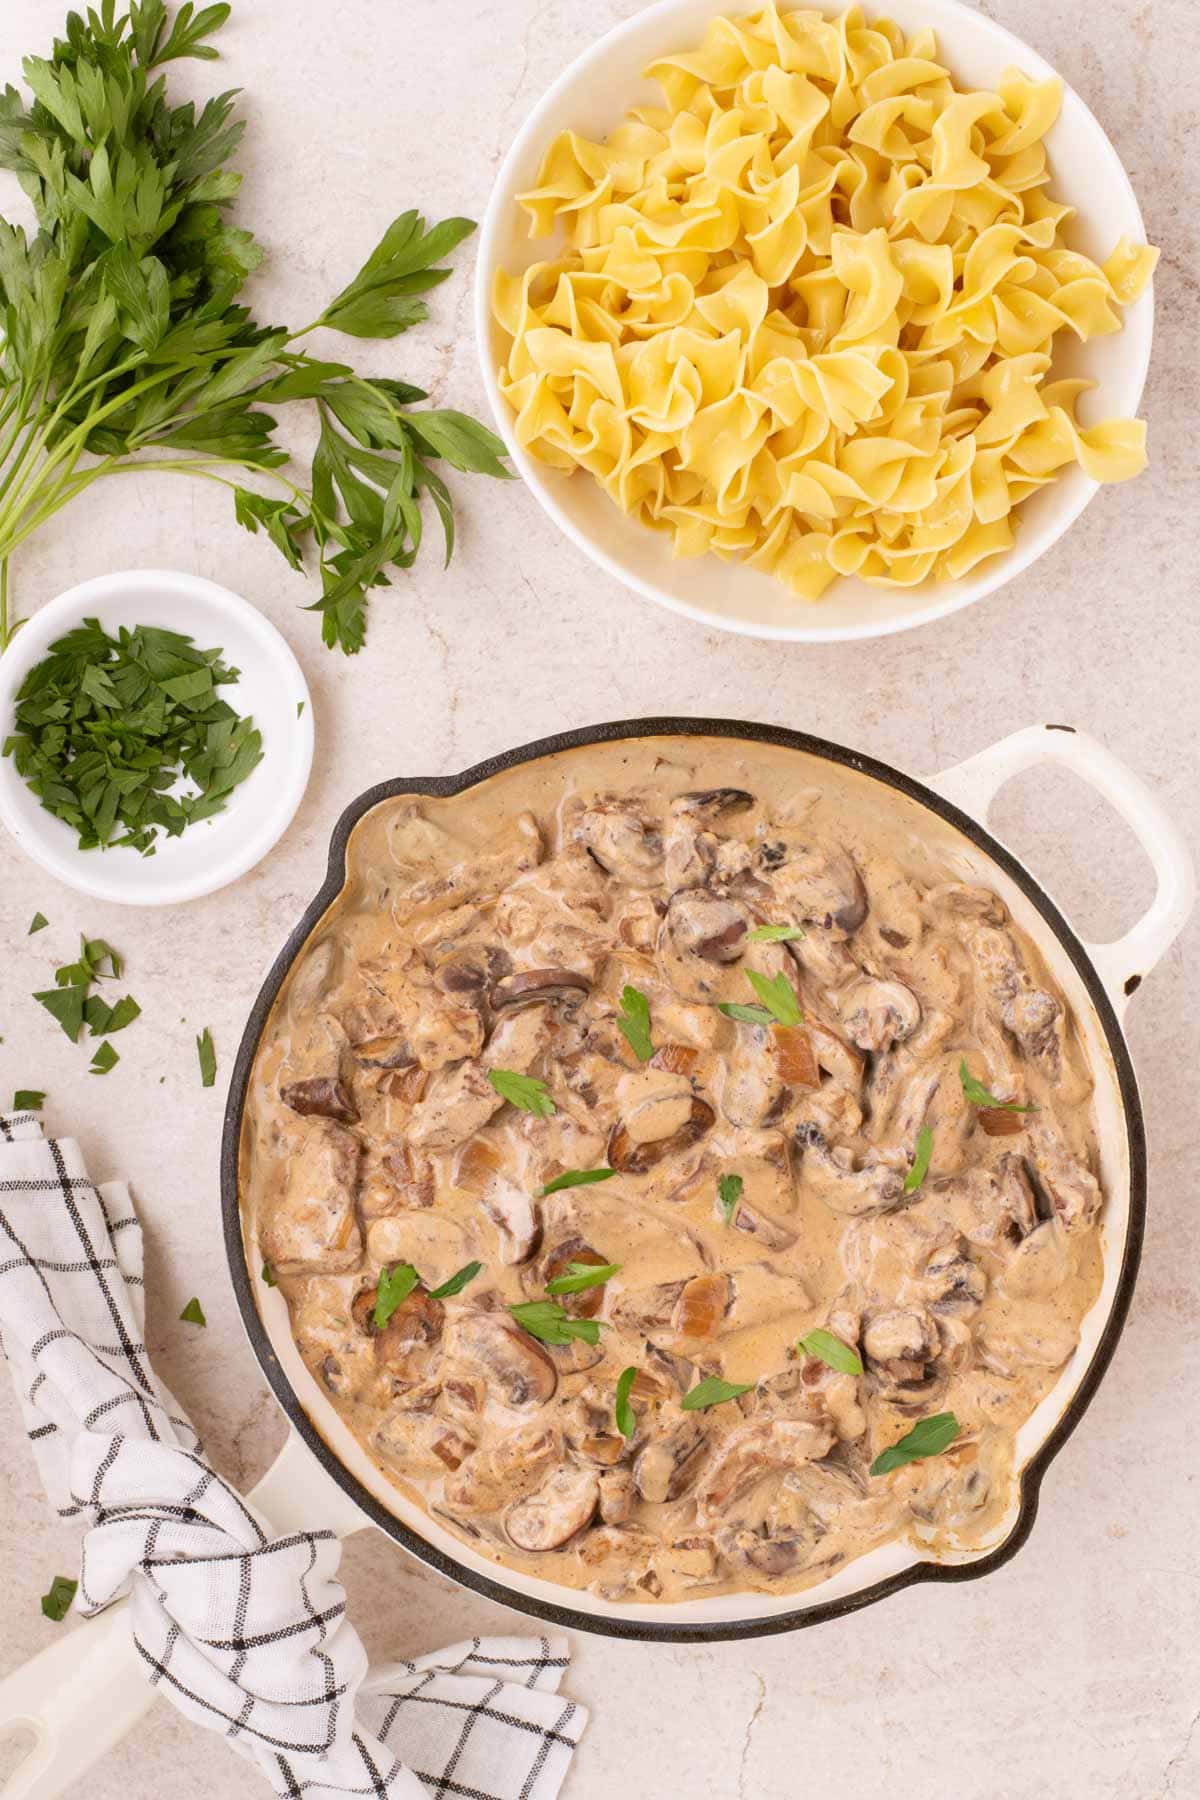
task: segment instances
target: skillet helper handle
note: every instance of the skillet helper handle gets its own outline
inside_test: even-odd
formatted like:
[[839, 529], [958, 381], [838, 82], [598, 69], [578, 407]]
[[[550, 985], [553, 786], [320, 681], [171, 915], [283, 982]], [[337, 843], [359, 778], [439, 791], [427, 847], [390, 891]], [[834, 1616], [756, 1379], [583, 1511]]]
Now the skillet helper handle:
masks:
[[[128, 1602], [120, 1601], [92, 1619], [78, 1619], [58, 1640], [0, 1682], [0, 1745], [11, 1733], [32, 1732], [35, 1742], [0, 1790], [0, 1800], [54, 1800], [73, 1791], [92, 1766], [148, 1713], [159, 1691], [147, 1680], [127, 1619]], [[294, 1432], [289, 1433], [281, 1452], [247, 1499], [275, 1536], [320, 1525], [344, 1537], [367, 1521], [330, 1479]]]
[[1196, 876], [1192, 854], [1186, 841], [1150, 787], [1093, 737], [1068, 726], [1044, 725], [1025, 728], [926, 782], [935, 792], [984, 822], [997, 793], [1016, 773], [1045, 762], [1059, 763], [1077, 773], [1113, 806], [1133, 831], [1156, 872], [1157, 890], [1149, 909], [1123, 936], [1109, 943], [1084, 946], [1106, 987], [1118, 1016], [1122, 1015], [1130, 997], [1175, 940], [1192, 911], [1196, 896]]

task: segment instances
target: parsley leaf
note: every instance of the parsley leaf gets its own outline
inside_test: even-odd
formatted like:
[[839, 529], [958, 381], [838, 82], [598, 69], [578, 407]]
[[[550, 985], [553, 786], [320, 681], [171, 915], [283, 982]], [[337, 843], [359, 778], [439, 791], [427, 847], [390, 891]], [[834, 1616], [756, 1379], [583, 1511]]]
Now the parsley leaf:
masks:
[[914, 1461], [941, 1454], [955, 1441], [961, 1429], [953, 1412], [945, 1412], [923, 1418], [906, 1434], [876, 1457], [870, 1467], [870, 1475], [883, 1475]]
[[539, 1079], [517, 1072], [501, 1069], [488, 1070], [487, 1078], [494, 1090], [501, 1098], [519, 1109], [541, 1117], [551, 1117], [556, 1111], [556, 1106], [545, 1083]]
[[193, 1297], [187, 1303], [179, 1316], [181, 1321], [190, 1323], [202, 1327], [206, 1327], [207, 1321], [200, 1302], [198, 1298]]
[[747, 969], [746, 975], [760, 1002], [780, 1025], [790, 1027], [803, 1023], [803, 1015], [797, 995], [784, 973], [768, 978], [757, 971]]
[[543, 1198], [565, 1189], [602, 1182], [614, 1177], [619, 1171], [607, 1167], [588, 1170], [566, 1170], [543, 1185], [537, 1191], [537, 1198]]
[[67, 986], [34, 993], [33, 998], [49, 1012], [72, 1042], [77, 1040], [84, 1023], [84, 1009], [87, 990], [85, 985], [74, 984]]
[[798, 1340], [798, 1348], [838, 1372], [856, 1375], [863, 1374], [863, 1365], [857, 1353], [841, 1339], [826, 1330], [817, 1328]]
[[767, 924], [751, 930], [747, 935], [746, 941], [752, 943], [779, 942], [797, 941], [806, 938], [807, 934], [803, 927], [792, 925], [777, 925]]
[[58, 1576], [53, 1579], [48, 1592], [40, 1598], [41, 1610], [45, 1616], [55, 1622], [62, 1622], [70, 1608], [78, 1588], [78, 1584], [74, 1579]]
[[625, 985], [621, 995], [621, 1008], [616, 1021], [619, 1029], [637, 1058], [643, 1062], [649, 1061], [655, 1052], [651, 1036], [649, 1000], [644, 993], [630, 985]]
[[725, 1174], [718, 1178], [718, 1203], [727, 1226], [732, 1223], [737, 1207], [742, 1195], [744, 1185], [743, 1178], [735, 1174]]
[[32, 935], [48, 927], [49, 922], [45, 916], [39, 911], [34, 914], [28, 929], [27, 935]]
[[473, 1261], [464, 1266], [440, 1286], [431, 1291], [429, 1299], [441, 1300], [455, 1296], [463, 1291], [467, 1285], [477, 1277], [483, 1268], [483, 1264], [477, 1261]]
[[262, 1279], [265, 1285], [272, 1288], [277, 1286], [276, 1279], [269, 1264], [264, 1260], [262, 1264], [261, 1273]]
[[971, 1076], [965, 1057], [961, 1059], [959, 1072], [963, 1093], [968, 1102], [974, 1106], [1018, 1113], [1039, 1111], [1036, 1105], [1002, 1101], [993, 1096], [975, 1077]]
[[918, 1191], [922, 1185], [929, 1170], [933, 1145], [933, 1134], [931, 1126], [923, 1125], [918, 1132], [913, 1161], [904, 1179], [902, 1192], [911, 1193]]
[[710, 1376], [701, 1380], [684, 1395], [680, 1403], [683, 1410], [703, 1410], [736, 1398], [753, 1388], [753, 1383], [740, 1384], [728, 1382], [718, 1377]]
[[41, 1109], [46, 1098], [46, 1091], [30, 1090], [16, 1090], [13, 1097], [12, 1110], [16, 1113], [27, 1111], [36, 1111]]
[[755, 1005], [729, 1002], [719, 1002], [716, 1009], [733, 1020], [760, 1025], [770, 1025], [774, 1023], [774, 1016], [767, 1008]]
[[217, 1064], [215, 1048], [209, 1028], [205, 1028], [195, 1039], [202, 1086], [211, 1089], [215, 1084]]
[[382, 1330], [402, 1303], [419, 1284], [420, 1278], [412, 1264], [402, 1263], [389, 1268], [381, 1268], [377, 1283], [375, 1304], [372, 1316], [372, 1323], [377, 1330]]
[[546, 1293], [550, 1295], [574, 1294], [605, 1283], [620, 1270], [621, 1265], [614, 1264], [600, 1265], [591, 1265], [572, 1261], [568, 1263], [566, 1272], [546, 1283]]
[[624, 1369], [619, 1376], [616, 1386], [614, 1408], [614, 1415], [618, 1430], [626, 1439], [630, 1439], [635, 1435], [637, 1428], [637, 1421], [630, 1399], [630, 1394], [638, 1373], [636, 1366], [631, 1366]]
[[118, 1053], [107, 1039], [103, 1039], [99, 1045], [93, 1055], [89, 1068], [89, 1072], [97, 1074], [107, 1074], [120, 1060]]
[[551, 1345], [562, 1346], [576, 1338], [593, 1346], [598, 1343], [602, 1321], [573, 1318], [554, 1300], [542, 1300], [510, 1306], [509, 1311], [518, 1325], [536, 1339]]

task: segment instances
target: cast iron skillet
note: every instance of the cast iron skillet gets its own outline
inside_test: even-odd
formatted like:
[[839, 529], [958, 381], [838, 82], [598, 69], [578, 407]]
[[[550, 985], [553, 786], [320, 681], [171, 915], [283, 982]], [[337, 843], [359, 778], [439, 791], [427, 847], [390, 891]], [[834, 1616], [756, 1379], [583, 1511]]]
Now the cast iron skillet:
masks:
[[[596, 725], [550, 737], [499, 755], [455, 776], [384, 781], [362, 793], [343, 813], [333, 833], [326, 879], [279, 953], [250, 1012], [235, 1063], [225, 1116], [221, 1161], [221, 1187], [225, 1242], [233, 1283], [247, 1334], [268, 1381], [293, 1427], [328, 1474], [373, 1523], [423, 1563], [489, 1598], [568, 1628], [643, 1641], [717, 1641], [776, 1634], [840, 1617], [917, 1583], [973, 1581], [1001, 1567], [1022, 1547], [1035, 1521], [1041, 1478], [1085, 1412], [1112, 1358], [1126, 1319], [1140, 1259], [1146, 1208], [1146, 1155], [1143, 1119], [1134, 1071], [1109, 994], [1075, 932], [1026, 869], [975, 820], [930, 789], [884, 763], [828, 741], [778, 727], [727, 720], [655, 718]], [[278, 1360], [256, 1305], [245, 1256], [239, 1200], [239, 1144], [249, 1078], [265, 1022], [289, 969], [317, 923], [345, 884], [347, 846], [352, 830], [372, 807], [402, 794], [451, 797], [515, 765], [562, 751], [621, 739], [682, 735], [728, 738], [793, 748], [874, 778], [941, 816], [980, 849], [1022, 890], [1074, 966], [1095, 1009], [1114, 1067], [1128, 1138], [1130, 1195], [1128, 1230], [1111, 1308], [1089, 1367], [1057, 1423], [1022, 1471], [1019, 1514], [1001, 1546], [965, 1564], [921, 1562], [848, 1596], [757, 1619], [667, 1624], [590, 1613], [528, 1595], [464, 1565], [429, 1543], [376, 1501], [330, 1450], [307, 1416]]]

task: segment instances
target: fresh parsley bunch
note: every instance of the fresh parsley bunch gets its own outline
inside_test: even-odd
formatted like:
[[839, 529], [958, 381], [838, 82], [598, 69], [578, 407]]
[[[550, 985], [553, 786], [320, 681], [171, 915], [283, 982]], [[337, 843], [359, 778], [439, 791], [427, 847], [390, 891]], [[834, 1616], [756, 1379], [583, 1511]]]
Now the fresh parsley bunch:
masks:
[[[428, 316], [424, 295], [449, 275], [444, 260], [475, 226], [457, 217], [428, 228], [416, 210], [398, 216], [356, 277], [301, 331], [260, 325], [236, 296], [264, 255], [252, 235], [229, 218], [242, 178], [229, 164], [244, 131], [230, 91], [195, 105], [170, 105], [162, 68], [177, 57], [215, 58], [209, 37], [230, 15], [225, 1], [196, 10], [189, 0], [170, 19], [162, 0], [131, 0], [126, 14], [103, 0], [84, 17], [72, 11], [50, 58], [28, 57], [23, 64], [31, 105], [10, 85], [0, 95], [0, 166], [14, 170], [37, 215], [35, 237], [0, 217], [0, 650], [9, 641], [8, 562], [14, 551], [75, 496], [100, 478], [142, 468], [197, 475], [231, 488], [238, 520], [253, 533], [262, 528], [295, 569], [311, 550], [319, 563], [323, 641], [352, 654], [363, 645], [368, 594], [416, 560], [427, 499], [441, 520], [448, 562], [454, 542], [453, 496], [437, 465], [504, 478], [503, 444], [461, 411], [420, 408], [425, 392], [400, 380], [360, 377], [348, 364], [317, 359], [297, 345], [318, 326], [361, 338], [391, 339]], [[316, 405], [321, 433], [306, 486], [287, 476], [288, 453], [275, 441], [275, 408], [294, 400]]]

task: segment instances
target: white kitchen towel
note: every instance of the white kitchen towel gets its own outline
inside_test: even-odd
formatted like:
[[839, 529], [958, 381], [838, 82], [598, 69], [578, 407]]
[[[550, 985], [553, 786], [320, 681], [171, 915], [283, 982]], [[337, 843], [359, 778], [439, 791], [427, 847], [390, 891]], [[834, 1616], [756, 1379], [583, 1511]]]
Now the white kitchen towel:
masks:
[[556, 1692], [569, 1659], [563, 1638], [482, 1639], [370, 1671], [336, 1576], [341, 1545], [327, 1529], [273, 1537], [240, 1496], [204, 1462], [195, 1433], [150, 1366], [145, 1347], [142, 1233], [125, 1184], [93, 1185], [75, 1141], [46, 1139], [34, 1113], [0, 1115], [0, 1330], [50, 1503], [61, 1516], [86, 1519], [77, 1606], [89, 1614], [128, 1594], [133, 1637], [149, 1678], [190, 1718], [222, 1733], [267, 1775], [280, 1795], [318, 1800], [354, 1794], [401, 1800], [544, 1800], [557, 1795], [588, 1715]]

